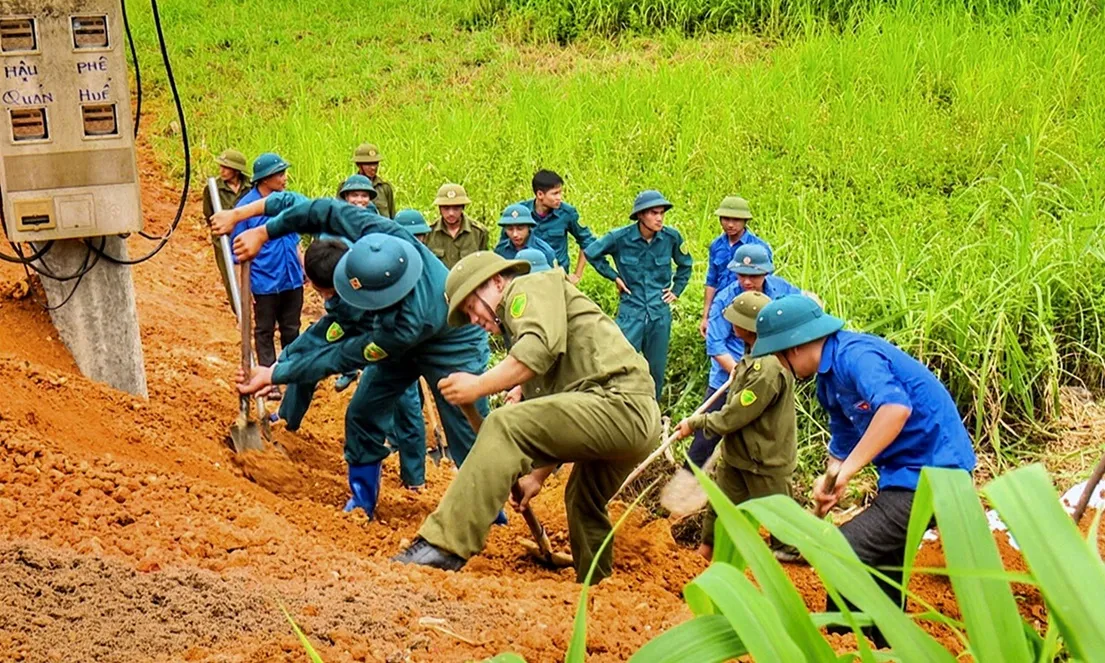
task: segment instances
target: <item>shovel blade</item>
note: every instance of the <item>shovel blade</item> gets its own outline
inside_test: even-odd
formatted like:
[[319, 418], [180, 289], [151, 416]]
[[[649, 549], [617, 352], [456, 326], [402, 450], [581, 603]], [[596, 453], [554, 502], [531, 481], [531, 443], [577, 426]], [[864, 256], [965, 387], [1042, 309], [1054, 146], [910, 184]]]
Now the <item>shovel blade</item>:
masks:
[[230, 428], [230, 435], [233, 446], [236, 453], [241, 453], [248, 450], [261, 451], [264, 449], [264, 445], [260, 428], [256, 422], [249, 421], [243, 426], [236, 423]]
[[543, 550], [539, 544], [529, 539], [521, 539], [520, 544], [531, 557], [541, 565], [551, 569], [557, 569], [570, 567], [574, 565], [573, 558], [569, 555], [549, 550]]

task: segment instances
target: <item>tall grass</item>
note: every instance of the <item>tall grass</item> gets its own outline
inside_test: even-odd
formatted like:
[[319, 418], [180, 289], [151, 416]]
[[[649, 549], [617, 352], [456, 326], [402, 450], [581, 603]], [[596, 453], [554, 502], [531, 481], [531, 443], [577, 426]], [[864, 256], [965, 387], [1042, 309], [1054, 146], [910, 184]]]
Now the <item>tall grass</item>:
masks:
[[[310, 194], [331, 195], [357, 142], [372, 140], [385, 152], [383, 174], [396, 185], [398, 204], [428, 211], [435, 189], [445, 180], [464, 182], [475, 201], [470, 210], [476, 219], [492, 220], [504, 205], [529, 196], [528, 180], [536, 168], [551, 167], [567, 177], [566, 196], [597, 233], [622, 225], [634, 194], [656, 186], [677, 204], [668, 221], [683, 233], [697, 261], [695, 278], [676, 308], [665, 404], [678, 417], [700, 400], [708, 367], [697, 329], [707, 244], [720, 230], [711, 213], [723, 195], [738, 193], [752, 201], [752, 228], [775, 247], [780, 275], [823, 298], [828, 308], [856, 327], [884, 335], [933, 367], [948, 385], [980, 444], [992, 446], [997, 464], [1016, 463], [1035, 450], [1026, 439], [1054, 419], [1059, 384], [1078, 379], [1097, 389], [1103, 385], [1105, 265], [1101, 232], [1105, 192], [1105, 22], [1096, 6], [1040, 2], [1018, 11], [978, 12], [952, 1], [872, 6], [847, 30], [813, 29], [778, 42], [741, 34], [591, 40], [568, 47], [516, 45], [496, 30], [456, 31], [470, 6], [447, 0], [381, 0], [370, 8], [352, 0], [317, 4], [272, 0], [263, 30], [252, 5], [165, 0], [162, 8], [203, 171], [212, 155], [230, 144], [251, 155], [276, 149], [291, 162], [291, 187]], [[160, 153], [177, 167], [167, 113], [146, 124]], [[617, 307], [612, 286], [589, 270], [583, 288], [610, 312]], [[814, 428], [803, 458], [819, 454], [823, 434]], [[144, 53], [152, 46], [143, 16], [134, 17]]]

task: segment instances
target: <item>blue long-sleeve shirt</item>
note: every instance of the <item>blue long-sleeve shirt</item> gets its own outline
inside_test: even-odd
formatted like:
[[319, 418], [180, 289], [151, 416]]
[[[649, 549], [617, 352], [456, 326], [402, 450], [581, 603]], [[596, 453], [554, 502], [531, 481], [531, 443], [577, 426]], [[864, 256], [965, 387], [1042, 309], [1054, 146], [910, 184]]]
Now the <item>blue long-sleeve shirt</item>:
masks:
[[[670, 305], [663, 301], [663, 290], [670, 288], [677, 297], [686, 289], [691, 275], [693, 259], [685, 249], [683, 238], [676, 228], [665, 226], [649, 242], [642, 237], [637, 222], [611, 231], [585, 249], [585, 255], [599, 274], [612, 281], [620, 277], [631, 294], [621, 293], [619, 315], [636, 315], [656, 318], [671, 314]], [[605, 256], [612, 257], [617, 269], [612, 268], [606, 261]], [[672, 263], [676, 265], [673, 279]]]
[[[252, 293], [256, 295], [264, 295], [280, 293], [302, 287], [304, 283], [304, 275], [298, 252], [299, 235], [292, 233], [265, 243], [258, 255], [252, 259], [250, 267], [250, 282]], [[269, 219], [267, 215], [258, 215], [237, 223], [230, 236], [231, 242], [244, 231], [266, 224]], [[235, 207], [241, 207], [263, 198], [255, 187], [239, 200]], [[270, 197], [283, 194], [270, 194]], [[299, 194], [286, 194], [294, 196]]]
[[849, 455], [867, 430], [877, 410], [884, 405], [895, 404], [910, 408], [911, 412], [902, 430], [891, 444], [873, 459], [873, 463], [880, 474], [879, 488], [916, 489], [921, 468], [927, 466], [974, 471], [976, 457], [971, 441], [949, 392], [934, 374], [920, 362], [882, 338], [866, 334], [841, 331], [826, 337], [817, 377], [817, 397], [829, 416], [831, 437], [828, 453], [842, 461]]
[[746, 229], [735, 243], [730, 243], [727, 236], [723, 233], [712, 241], [709, 247], [709, 261], [705, 281], [705, 285], [719, 290], [736, 281], [736, 274], [727, 268], [734, 258], [736, 251], [742, 246], [754, 244], [762, 246], [767, 250], [769, 259], [773, 253], [769, 244], [750, 231]]
[[[720, 290], [716, 294], [709, 312], [706, 342], [706, 351], [711, 360], [709, 383], [710, 388], [717, 389], [727, 380], [728, 374], [714, 357], [728, 353], [737, 362], [744, 356], [745, 344], [735, 333], [731, 323], [724, 318], [724, 311], [743, 291], [738, 280], [734, 280], [731, 284]], [[764, 294], [773, 299], [792, 294], [800, 294], [801, 290], [780, 277], [768, 275], [764, 284]]]

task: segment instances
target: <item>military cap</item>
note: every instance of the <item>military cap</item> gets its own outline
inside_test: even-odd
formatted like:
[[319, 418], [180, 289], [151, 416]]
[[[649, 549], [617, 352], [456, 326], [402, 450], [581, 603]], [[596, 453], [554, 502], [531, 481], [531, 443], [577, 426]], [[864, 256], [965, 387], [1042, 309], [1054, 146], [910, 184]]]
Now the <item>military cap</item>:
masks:
[[544, 253], [536, 249], [529, 248], [518, 251], [515, 257], [516, 260], [524, 260], [531, 264], [530, 273], [537, 273], [550, 270], [551, 266], [548, 262], [548, 260]]
[[266, 152], [257, 157], [253, 164], [253, 171], [252, 182], [256, 184], [262, 180], [273, 175], [286, 171], [291, 166], [278, 155], [274, 153]]
[[633, 207], [629, 217], [632, 220], [636, 220], [637, 214], [643, 211], [661, 206], [665, 210], [671, 209], [674, 205], [665, 198], [659, 191], [653, 190], [645, 190], [638, 194], [634, 201]]
[[766, 275], [774, 272], [774, 267], [766, 248], [757, 244], [746, 244], [739, 247], [734, 254], [734, 258], [728, 265], [728, 270], [741, 275]]
[[528, 208], [520, 204], [512, 204], [504, 209], [498, 222], [499, 226], [521, 225], [528, 226], [536, 226], [537, 224]]
[[423, 261], [416, 247], [408, 241], [388, 234], [374, 233], [361, 237], [336, 265], [334, 276], [334, 286], [342, 300], [356, 307], [371, 311], [387, 308], [398, 302], [411, 292], [422, 273]]
[[748, 201], [738, 196], [729, 196], [724, 198], [719, 207], [715, 212], [718, 217], [750, 220], [752, 217]]
[[805, 344], [827, 336], [843, 328], [844, 322], [840, 319], [826, 313], [815, 301], [803, 295], [788, 295], [768, 303], [762, 308], [757, 318], [757, 339], [750, 356], [759, 357], [778, 352]]
[[366, 164], [378, 163], [383, 160], [376, 146], [370, 143], [363, 143], [357, 147], [354, 153], [353, 162], [356, 164], [368, 163]]
[[747, 331], [756, 333], [756, 318], [762, 308], [772, 300], [763, 292], [750, 291], [741, 293], [733, 301], [723, 312], [724, 318], [729, 322]]
[[215, 158], [216, 163], [222, 166], [235, 170], [244, 175], [249, 174], [246, 158], [242, 152], [232, 149], [227, 149]]
[[443, 206], [466, 205], [470, 204], [471, 202], [463, 186], [458, 184], [446, 183], [440, 187], [433, 203], [434, 206]]
[[371, 200], [375, 200], [378, 194], [370, 179], [363, 175], [355, 174], [346, 179], [343, 183], [339, 191], [339, 196], [344, 200], [347, 193], [355, 191], [361, 191], [368, 192]]
[[505, 273], [524, 274], [530, 272], [531, 264], [523, 260], [508, 260], [490, 251], [478, 251], [462, 258], [450, 271], [446, 281], [445, 294], [449, 306], [448, 321], [450, 325], [459, 327], [470, 323], [467, 317], [460, 307], [464, 300], [488, 280], [497, 274]]
[[414, 235], [428, 234], [431, 230], [424, 217], [419, 211], [412, 209], [403, 209], [396, 214], [394, 221]]

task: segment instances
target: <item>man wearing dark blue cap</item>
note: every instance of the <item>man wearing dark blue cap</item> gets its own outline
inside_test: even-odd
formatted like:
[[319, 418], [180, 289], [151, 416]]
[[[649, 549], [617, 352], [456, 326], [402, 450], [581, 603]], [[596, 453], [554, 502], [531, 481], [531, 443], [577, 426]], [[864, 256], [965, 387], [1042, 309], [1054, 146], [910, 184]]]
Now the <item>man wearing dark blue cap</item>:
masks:
[[[250, 272], [250, 280], [254, 304], [254, 338], [259, 365], [270, 366], [276, 361], [275, 330], [279, 326], [281, 346], [288, 347], [299, 335], [303, 302], [303, 273], [299, 250], [299, 237], [293, 233], [269, 245], [252, 260]], [[286, 189], [289, 165], [276, 153], [264, 153], [255, 160], [252, 174], [253, 189], [241, 198], [235, 207], [241, 208]], [[244, 231], [264, 224], [269, 218], [263, 215], [249, 216], [236, 225], [230, 234], [232, 241]], [[280, 392], [274, 388], [269, 397], [279, 401]]]
[[521, 204], [514, 204], [505, 208], [500, 216], [498, 224], [502, 229], [504, 236], [494, 249], [495, 253], [509, 260], [515, 259], [517, 253], [523, 250], [535, 250], [541, 252], [545, 257], [547, 263], [551, 265], [555, 263], [556, 257], [554, 250], [548, 243], [534, 234], [534, 230], [537, 224], [528, 208]]
[[[757, 319], [757, 339], [751, 353], [754, 358], [773, 354], [801, 380], [817, 376], [817, 398], [829, 416], [830, 442], [826, 474], [815, 482], [813, 493], [819, 515], [827, 512], [841, 499], [849, 482], [866, 464], [873, 463], [879, 474], [879, 494], [865, 510], [839, 528], [861, 561], [875, 567], [901, 567], [913, 499], [922, 467], [940, 467], [973, 471], [977, 460], [972, 445], [950, 393], [928, 367], [885, 340], [872, 335], [843, 331], [844, 321], [825, 313], [817, 303], [805, 296], [791, 294], [763, 306]], [[883, 583], [884, 590], [900, 603], [901, 591]], [[900, 582], [901, 571], [882, 569], [886, 575]], [[881, 634], [874, 633], [878, 645]]]
[[[659, 191], [647, 190], [637, 195], [629, 217], [634, 223], [611, 231], [584, 249], [586, 258], [602, 276], [614, 282], [620, 294], [620, 302], [616, 322], [635, 349], [645, 355], [656, 387], [656, 396], [659, 401], [663, 386], [672, 321], [671, 306], [686, 288], [691, 276], [693, 259], [686, 249], [681, 234], [675, 229], [664, 224], [664, 216], [673, 206]], [[613, 258], [616, 269], [610, 267], [606, 260], [608, 255]], [[672, 272], [673, 261], [676, 267], [674, 278]]]
[[[371, 380], [362, 380], [346, 414], [346, 438], [354, 437], [370, 453], [349, 461], [351, 485], [356, 498], [359, 484], [378, 492], [379, 461], [389, 454], [385, 442], [391, 426], [396, 402], [421, 375], [426, 378], [434, 394], [454, 461], [461, 466], [475, 440], [475, 433], [462, 411], [442, 398], [437, 383], [454, 372], [483, 373], [489, 357], [484, 332], [473, 324], [451, 329], [445, 321], [448, 309], [444, 287], [448, 271], [432, 252], [395, 221], [331, 199], [306, 200], [297, 196], [273, 196], [241, 214], [263, 212], [275, 218], [237, 238], [234, 251], [241, 257], [253, 256], [268, 242], [294, 232], [330, 234], [357, 240], [334, 268], [334, 288], [345, 303], [370, 312], [365, 343], [340, 371], [370, 365], [375, 369]], [[235, 221], [233, 213], [215, 216], [211, 224], [218, 231]], [[482, 416], [488, 413], [486, 398], [479, 398], [474, 405]]]

